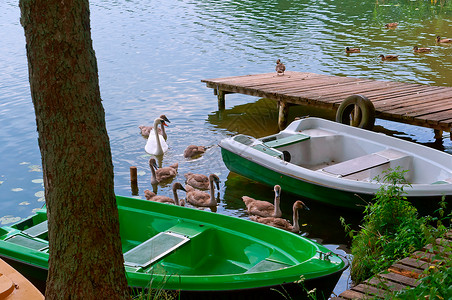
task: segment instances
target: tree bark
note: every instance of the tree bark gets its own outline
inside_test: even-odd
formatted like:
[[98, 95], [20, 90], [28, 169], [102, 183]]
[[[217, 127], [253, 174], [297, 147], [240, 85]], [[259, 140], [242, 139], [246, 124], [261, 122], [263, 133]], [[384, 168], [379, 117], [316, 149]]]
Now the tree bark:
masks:
[[25, 32], [31, 94], [35, 110], [39, 145], [42, 157], [43, 172], [49, 229], [49, 270], [46, 288], [46, 299], [125, 299], [128, 295], [119, 231], [119, 221], [114, 190], [112, 157], [105, 122], [105, 115], [100, 96], [97, 65], [91, 38], [88, 0], [20, 0], [21, 20]]

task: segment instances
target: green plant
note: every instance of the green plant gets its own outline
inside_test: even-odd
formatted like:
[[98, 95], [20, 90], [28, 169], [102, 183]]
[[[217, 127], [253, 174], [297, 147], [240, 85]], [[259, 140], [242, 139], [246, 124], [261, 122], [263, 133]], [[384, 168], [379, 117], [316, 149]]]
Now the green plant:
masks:
[[147, 288], [133, 288], [131, 292], [132, 297], [131, 298], [135, 300], [173, 300], [180, 299], [180, 291], [172, 290], [165, 290], [164, 288], [167, 281], [172, 275], [165, 276], [163, 282], [155, 284], [152, 276]]
[[364, 211], [364, 217], [359, 232], [352, 231], [342, 217], [341, 221], [345, 228], [352, 238], [351, 252], [353, 256], [353, 261], [351, 265], [351, 277], [355, 284], [357, 284], [386, 269], [396, 261], [423, 247], [432, 236], [428, 223], [430, 219], [423, 217], [419, 217], [417, 210], [407, 201], [404, 195], [404, 187], [408, 185], [404, 175], [407, 171], [401, 171], [398, 168], [394, 169], [389, 169], [383, 173], [383, 178], [375, 178], [383, 184], [376, 194], [374, 202], [367, 205]]
[[[299, 285], [301, 287], [305, 294], [302, 298], [305, 299], [317, 300], [318, 299], [328, 299], [329, 295], [326, 296], [322, 294], [317, 294], [317, 290], [318, 289], [314, 288], [310, 291], [304, 284], [305, 279], [303, 275], [301, 275], [299, 280], [294, 282], [295, 283]], [[284, 298], [288, 300], [292, 300], [292, 298], [290, 295], [283, 286], [279, 287], [283, 290], [271, 288], [273, 289], [270, 290], [277, 292], [278, 293]], [[296, 295], [299, 296], [301, 295]]]

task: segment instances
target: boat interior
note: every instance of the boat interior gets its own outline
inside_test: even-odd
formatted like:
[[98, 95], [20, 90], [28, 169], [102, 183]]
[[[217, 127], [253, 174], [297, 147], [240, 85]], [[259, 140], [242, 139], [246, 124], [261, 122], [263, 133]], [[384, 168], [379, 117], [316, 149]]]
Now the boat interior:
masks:
[[[452, 174], [440, 166], [428, 162], [417, 156], [371, 141], [357, 137], [317, 128], [310, 128], [297, 133], [283, 132], [260, 139], [244, 136], [253, 140], [247, 142], [249, 146], [260, 151], [282, 159], [290, 163], [307, 169], [316, 171], [326, 175], [358, 181], [371, 182], [375, 180], [377, 176], [381, 176], [385, 170], [398, 168], [407, 171], [404, 175], [407, 182], [411, 184], [429, 183], [433, 184], [452, 183]], [[245, 140], [243, 137], [237, 141]]]
[[46, 253], [48, 252], [48, 234], [47, 217], [45, 211], [38, 211], [37, 214], [23, 220], [16, 224], [12, 226], [12, 231], [10, 232], [3, 228], [0, 228], [0, 237], [7, 235], [7, 237], [3, 240], [9, 243], [15, 244]]
[[[139, 273], [193, 275], [237, 274], [258, 272], [264, 268], [268, 270], [286, 268], [295, 265], [316, 255], [315, 249], [300, 245], [300, 249], [306, 249], [301, 252], [296, 251], [297, 258], [280, 250], [278, 247], [257, 241], [246, 234], [238, 235], [227, 230], [221, 230], [216, 226], [161, 213], [149, 212], [122, 206], [119, 208], [120, 232], [126, 269]], [[48, 253], [48, 230], [45, 210], [41, 210], [34, 215], [11, 226], [9, 231], [4, 228], [0, 228], [0, 240], [18, 245], [44, 253]], [[305, 250], [310, 248], [314, 253]]]
[[126, 267], [137, 272], [160, 274], [202, 275], [236, 274], [257, 272], [264, 266], [268, 269], [280, 269], [295, 265], [296, 261], [292, 258], [284, 254], [274, 247], [266, 246], [250, 238], [230, 233], [226, 230], [219, 230], [214, 226], [189, 220], [175, 218], [171, 216], [142, 214], [122, 209], [120, 213], [120, 224], [130, 224], [122, 221], [133, 217], [134, 225], [120, 226]]

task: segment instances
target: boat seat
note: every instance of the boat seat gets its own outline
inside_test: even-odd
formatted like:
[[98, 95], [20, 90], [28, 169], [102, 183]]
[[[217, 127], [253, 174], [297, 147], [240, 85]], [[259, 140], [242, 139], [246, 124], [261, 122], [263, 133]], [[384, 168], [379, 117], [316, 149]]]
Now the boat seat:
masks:
[[281, 152], [276, 150], [269, 147], [264, 144], [258, 144], [253, 146], [252, 147], [252, 148], [264, 153], [265, 153], [274, 157], [280, 157], [280, 159], [283, 155]]
[[310, 139], [310, 136], [303, 134], [295, 134], [285, 137], [281, 138], [277, 138], [273, 137], [272, 138], [264, 139], [261, 141], [267, 146], [273, 148], [277, 148], [290, 145], [298, 142]]
[[277, 270], [286, 268], [292, 266], [278, 261], [266, 259], [264, 259], [252, 267], [247, 271], [244, 273], [250, 273], [261, 272]]
[[15, 235], [8, 238], [4, 240], [10, 243], [26, 247], [32, 249], [40, 251], [46, 250], [48, 247], [48, 242], [42, 240], [36, 239], [30, 237], [19, 235]]
[[25, 230], [22, 232], [31, 237], [37, 237], [43, 235], [48, 232], [48, 222], [46, 219], [45, 221], [40, 223]]
[[393, 160], [408, 156], [404, 153], [393, 149], [387, 149], [382, 151], [362, 156], [342, 162], [323, 168], [322, 171], [327, 172], [331, 174], [338, 175], [343, 177], [359, 172], [376, 167], [386, 164]]
[[156, 261], [161, 259], [186, 243], [191, 240], [189, 238], [183, 235], [168, 231], [164, 232], [161, 232], [144, 242], [128, 251], [124, 255], [124, 264], [127, 266], [136, 267], [140, 267], [144, 268]]

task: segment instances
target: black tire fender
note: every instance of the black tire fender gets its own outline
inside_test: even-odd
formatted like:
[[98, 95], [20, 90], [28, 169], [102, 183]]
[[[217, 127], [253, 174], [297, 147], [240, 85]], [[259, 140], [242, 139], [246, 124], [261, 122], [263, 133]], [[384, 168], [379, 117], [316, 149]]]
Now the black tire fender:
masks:
[[[370, 130], [374, 128], [373, 127], [375, 122], [375, 108], [372, 102], [366, 97], [358, 94], [354, 94], [346, 98], [340, 105], [337, 110], [336, 115], [336, 122]], [[350, 120], [350, 116], [353, 111], [355, 111], [354, 121], [352, 123]]]

